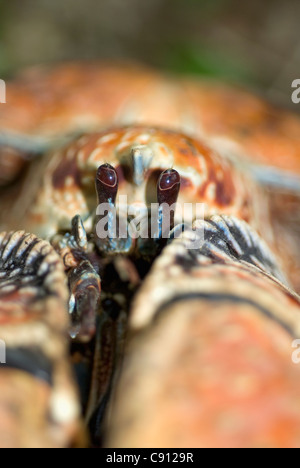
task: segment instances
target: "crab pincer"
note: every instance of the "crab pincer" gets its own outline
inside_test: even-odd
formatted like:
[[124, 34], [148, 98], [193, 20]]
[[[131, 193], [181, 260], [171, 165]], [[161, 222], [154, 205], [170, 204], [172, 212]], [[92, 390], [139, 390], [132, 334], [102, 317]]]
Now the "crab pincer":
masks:
[[96, 317], [99, 310], [101, 290], [101, 281], [99, 276], [91, 264], [88, 260], [82, 260], [69, 274], [70, 301], [69, 306], [69, 311], [72, 317], [72, 324], [70, 332], [71, 337], [82, 342], [87, 342], [96, 334]]
[[69, 312], [72, 322], [70, 330], [70, 335], [72, 339], [82, 342], [88, 342], [94, 337], [96, 330], [96, 319], [99, 311], [101, 290], [101, 280], [99, 275], [90, 261], [88, 253], [88, 240], [84, 225], [80, 216], [76, 215], [72, 220], [71, 233], [67, 233], [62, 238], [54, 239], [53, 243], [63, 260], [67, 272], [70, 295], [69, 304]]

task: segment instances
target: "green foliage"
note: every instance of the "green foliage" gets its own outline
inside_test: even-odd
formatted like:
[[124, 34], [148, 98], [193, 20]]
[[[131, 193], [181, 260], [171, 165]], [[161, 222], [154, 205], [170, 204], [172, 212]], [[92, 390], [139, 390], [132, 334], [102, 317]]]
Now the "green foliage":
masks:
[[205, 14], [205, 13], [210, 14], [214, 14], [219, 11], [223, 9], [224, 6], [228, 5], [228, 0], [170, 0], [170, 3], [173, 3], [180, 7], [187, 8], [195, 7], [200, 9], [201, 7], [201, 11]]
[[5, 14], [6, 10], [5, 5], [6, 7], [4, 0], [0, 0], [0, 78], [3, 78], [7, 71], [8, 67], [8, 58], [6, 53], [3, 39], [3, 35], [4, 27], [6, 16]]
[[247, 83], [251, 83], [254, 79], [252, 69], [248, 60], [245, 63], [233, 56], [229, 56], [228, 53], [222, 54], [219, 48], [215, 49], [211, 46], [192, 43], [175, 43], [169, 49], [163, 59], [164, 65], [166, 68], [179, 73], [185, 73], [220, 78], [231, 81], [235, 81]]

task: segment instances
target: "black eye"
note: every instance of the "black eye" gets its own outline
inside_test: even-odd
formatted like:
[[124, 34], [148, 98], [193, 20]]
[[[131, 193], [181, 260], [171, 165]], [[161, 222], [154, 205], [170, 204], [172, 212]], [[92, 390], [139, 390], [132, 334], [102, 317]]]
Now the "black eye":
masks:
[[108, 164], [104, 164], [98, 168], [97, 175], [97, 179], [100, 183], [105, 185], [111, 188], [113, 188], [117, 185], [118, 181], [118, 179], [116, 171], [113, 167]]
[[175, 170], [173, 169], [169, 169], [162, 173], [159, 179], [158, 185], [160, 190], [168, 190], [174, 188], [174, 186], [180, 183], [180, 177], [179, 173]]
[[180, 181], [181, 181], [179, 173], [173, 169], [168, 169], [161, 174], [158, 181], [157, 190], [158, 203], [160, 204], [166, 203], [170, 205], [176, 203], [178, 196], [180, 188]]
[[96, 180], [96, 186], [99, 202], [99, 203], [103, 203], [110, 202], [114, 203], [115, 201], [118, 189], [118, 178], [117, 173], [113, 166], [108, 164], [104, 164], [99, 167], [97, 171]]

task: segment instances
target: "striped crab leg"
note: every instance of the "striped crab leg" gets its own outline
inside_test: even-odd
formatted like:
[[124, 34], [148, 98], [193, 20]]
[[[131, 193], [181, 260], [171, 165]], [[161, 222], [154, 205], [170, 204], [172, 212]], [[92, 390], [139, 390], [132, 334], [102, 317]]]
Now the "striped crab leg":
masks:
[[0, 234], [0, 337], [6, 348], [6, 362], [0, 366], [0, 447], [69, 447], [77, 443], [81, 428], [79, 416], [80, 412], [77, 393], [68, 360], [68, 344], [67, 331], [69, 326], [67, 308], [68, 291], [62, 262], [48, 242], [40, 240], [36, 236], [21, 231]]
[[198, 233], [187, 230], [167, 247], [155, 263], [136, 298], [131, 315], [131, 335], [120, 379], [109, 415], [106, 446], [114, 447], [299, 447], [300, 430], [299, 403], [300, 368], [292, 362], [293, 340], [300, 337], [300, 299], [280, 281], [282, 277], [269, 250], [247, 224], [234, 218], [217, 216], [201, 224], [205, 234], [205, 241], [196, 251], [187, 248]]

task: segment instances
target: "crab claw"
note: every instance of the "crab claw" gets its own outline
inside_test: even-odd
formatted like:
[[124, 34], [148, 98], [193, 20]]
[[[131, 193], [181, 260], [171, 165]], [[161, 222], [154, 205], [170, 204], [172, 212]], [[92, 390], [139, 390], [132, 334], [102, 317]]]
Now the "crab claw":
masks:
[[101, 289], [101, 279], [89, 260], [88, 247], [89, 247], [87, 235], [81, 217], [78, 215], [72, 219], [72, 227], [70, 233], [66, 233], [63, 237], [58, 236], [52, 240], [52, 244], [62, 259], [68, 276], [70, 296], [69, 303], [69, 310], [72, 320], [70, 332], [71, 337], [81, 342], [88, 342], [95, 335], [96, 327], [96, 317], [99, 305]]
[[96, 330], [96, 317], [100, 302], [101, 286], [101, 281], [99, 276], [91, 264], [88, 260], [84, 260], [79, 263], [77, 267], [72, 270], [69, 275], [69, 284], [71, 295], [69, 306], [69, 311], [72, 317], [72, 325], [70, 333], [71, 337], [81, 342], [87, 342], [91, 340], [95, 334]]
[[66, 270], [77, 267], [79, 261], [85, 258], [88, 250], [88, 240], [87, 236], [81, 217], [77, 214], [72, 220], [72, 227], [70, 232], [68, 232], [64, 235], [58, 235], [54, 236], [51, 240], [51, 244], [55, 249], [62, 259]]

